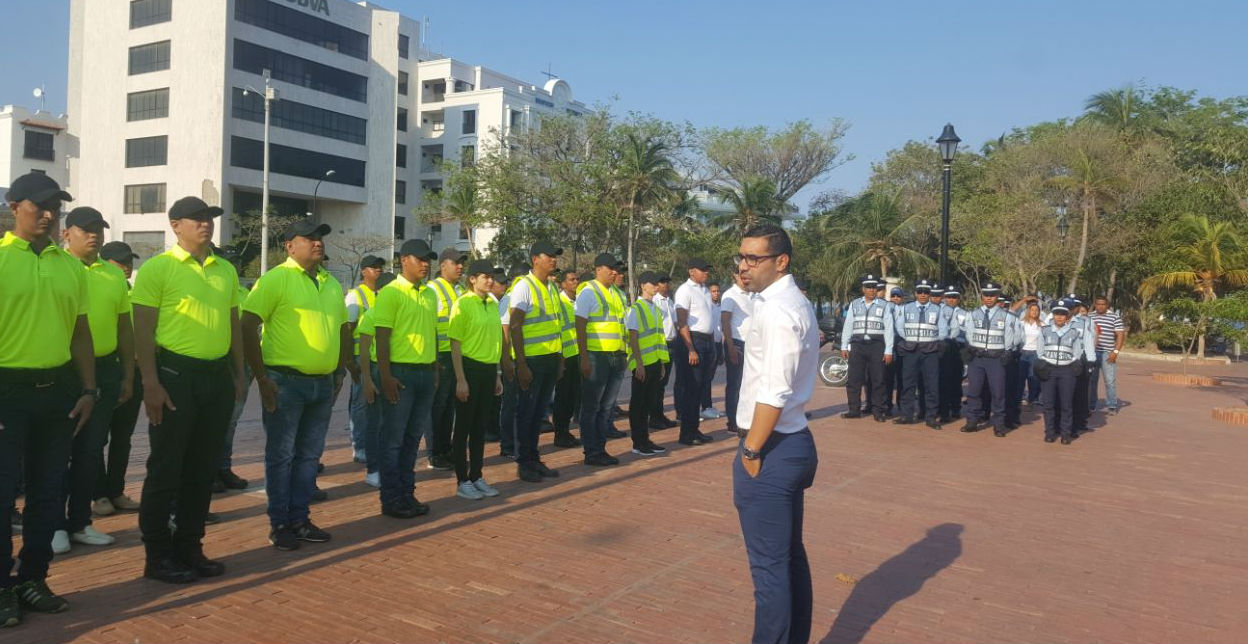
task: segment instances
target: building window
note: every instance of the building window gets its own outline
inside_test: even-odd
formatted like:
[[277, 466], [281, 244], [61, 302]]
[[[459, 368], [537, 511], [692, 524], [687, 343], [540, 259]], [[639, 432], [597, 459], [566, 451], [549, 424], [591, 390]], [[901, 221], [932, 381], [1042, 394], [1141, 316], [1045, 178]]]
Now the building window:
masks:
[[143, 261], [165, 252], [165, 233], [161, 231], [131, 231], [123, 233], [122, 238], [125, 243], [131, 247], [132, 251], [140, 257], [135, 263], [134, 269], [139, 268]]
[[274, 79], [361, 102], [367, 102], [367, 78], [363, 76], [314, 62], [303, 58], [236, 39], [234, 43], [234, 68], [243, 71], [259, 75], [267, 68]]
[[435, 223], [430, 226], [430, 231], [431, 235], [441, 235], [442, 229], [442, 223]]
[[522, 112], [515, 110], [510, 110], [509, 124], [511, 128], [516, 128], [520, 127], [521, 123]]
[[476, 147], [470, 145], [468, 146], [462, 146], [460, 154], [461, 167], [469, 167], [475, 164], [475, 155]]
[[462, 134], [476, 134], [476, 110], [465, 110], [463, 113]]
[[[324, 181], [329, 182], [363, 187], [365, 183], [365, 161], [274, 144], [270, 144], [270, 172], [307, 178], [316, 180], [325, 177]], [[232, 137], [230, 161], [232, 166], [256, 170], [263, 170], [263, 141], [236, 136]], [[325, 178], [326, 171], [331, 168], [335, 170], [335, 174]]]
[[408, 36], [404, 35], [399, 35], [398, 46], [398, 53], [401, 58], [406, 59], [409, 57], [409, 49], [410, 41]]
[[[296, 102], [288, 99], [283, 99], [271, 103], [271, 126], [303, 132], [363, 145], [366, 141], [367, 120], [361, 118]], [[232, 102], [233, 117], [258, 123], [264, 123], [264, 100], [262, 96], [254, 92], [245, 93], [243, 89], [235, 87], [233, 91]]]
[[163, 88], [155, 90], [130, 93], [127, 97], [127, 121], [137, 121], [168, 117], [169, 88]]
[[24, 150], [23, 154], [24, 158], [47, 161], [55, 161], [54, 139], [54, 135], [50, 133], [29, 130], [25, 130]]
[[408, 109], [399, 107], [397, 111], [397, 129], [400, 131], [406, 132], [408, 128]]
[[160, 42], [130, 47], [128, 60], [129, 76], [170, 69], [170, 40]]
[[403, 144], [396, 144], [396, 167], [403, 168], [407, 168], [407, 146]]
[[130, 28], [134, 29], [160, 23], [171, 21], [171, 0], [131, 0], [130, 5]]
[[[235, 0], [235, 20], [312, 44], [362, 60], [368, 60], [369, 45], [368, 35], [341, 26], [307, 13], [267, 0]], [[306, 0], [299, 4], [307, 6]]]
[[466, 224], [461, 222], [459, 226], [459, 241], [469, 241], [471, 238], [471, 232], [470, 227]]
[[402, 180], [396, 180], [395, 185], [395, 204], [406, 204], [406, 182]]
[[405, 230], [406, 218], [401, 216], [396, 216], [394, 219], [394, 232], [395, 238], [401, 240], [406, 238]]
[[159, 213], [164, 212], [166, 207], [166, 183], [158, 183], [150, 184], [127, 185], [124, 189], [124, 206], [123, 213], [128, 214], [136, 214]]
[[130, 139], [126, 141], [126, 168], [167, 165], [167, 136], [159, 136]]
[[400, 71], [398, 74], [398, 93], [404, 96], [408, 95], [409, 77], [408, 73]]
[[460, 80], [455, 80], [453, 84], [453, 91], [457, 93], [462, 92], [472, 91], [474, 89], [474, 85], [466, 81]]

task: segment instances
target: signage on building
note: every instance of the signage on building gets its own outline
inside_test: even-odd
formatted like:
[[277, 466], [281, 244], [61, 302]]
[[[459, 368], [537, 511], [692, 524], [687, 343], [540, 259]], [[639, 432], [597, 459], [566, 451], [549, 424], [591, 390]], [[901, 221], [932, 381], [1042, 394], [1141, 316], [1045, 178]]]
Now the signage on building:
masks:
[[330, 16], [328, 0], [287, 0], [288, 3], [295, 4], [308, 10], [314, 12], [323, 13], [327, 16]]

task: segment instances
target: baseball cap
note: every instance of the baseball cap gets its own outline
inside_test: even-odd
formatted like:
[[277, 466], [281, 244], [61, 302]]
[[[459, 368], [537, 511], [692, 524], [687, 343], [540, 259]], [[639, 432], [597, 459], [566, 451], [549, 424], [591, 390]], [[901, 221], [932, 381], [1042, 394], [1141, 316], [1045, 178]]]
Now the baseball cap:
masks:
[[659, 281], [659, 277], [654, 271], [643, 271], [638, 278], [640, 284], [657, 284]]
[[29, 199], [32, 203], [40, 204], [55, 197], [63, 201], [73, 201], [72, 196], [63, 190], [57, 182], [46, 174], [35, 172], [30, 172], [15, 179], [6, 194], [6, 200], [10, 202], [18, 202]]
[[484, 274], [493, 275], [495, 271], [495, 267], [491, 261], [483, 259], [478, 259], [471, 262], [467, 268], [467, 275], [472, 276]]
[[699, 257], [693, 257], [688, 260], [688, 269], [695, 269], [705, 271], [709, 271], [711, 268], [710, 264], [703, 258]]
[[458, 263], [463, 263], [468, 259], [469, 255], [465, 252], [452, 247], [444, 248], [438, 258], [440, 262], [449, 260]]
[[596, 268], [602, 266], [613, 268], [617, 268], [619, 261], [612, 255], [608, 253], [601, 253], [594, 259], [594, 267]]
[[99, 255], [102, 259], [113, 261], [125, 264], [130, 264], [139, 257], [126, 242], [119, 241], [113, 241], [105, 244], [100, 248]]
[[895, 287], [890, 291], [890, 296], [897, 296], [904, 297], [905, 293], [904, 289], [899, 287]]
[[361, 268], [382, 268], [386, 265], [386, 261], [382, 258], [374, 255], [365, 255], [362, 259], [360, 264]]
[[426, 241], [422, 239], [409, 239], [403, 243], [400, 249], [400, 257], [405, 256], [414, 256], [431, 261], [437, 258], [437, 254], [433, 252]]
[[66, 217], [65, 222], [65, 228], [76, 227], [85, 229], [91, 226], [99, 225], [106, 229], [110, 227], [98, 210], [88, 206], [80, 206], [70, 211]]
[[531, 248], [529, 256], [534, 257], [543, 254], [554, 257], [562, 255], [563, 249], [555, 246], [551, 242], [543, 240], [534, 243]]
[[176, 201], [169, 210], [168, 217], [170, 221], [181, 219], [209, 220], [223, 214], [223, 208], [207, 205], [203, 200], [193, 196], [187, 196]]
[[285, 232], [284, 237], [286, 241], [291, 241], [294, 237], [299, 236], [311, 239], [318, 239], [329, 234], [332, 230], [328, 224], [318, 224], [310, 218], [305, 218], [292, 223]]

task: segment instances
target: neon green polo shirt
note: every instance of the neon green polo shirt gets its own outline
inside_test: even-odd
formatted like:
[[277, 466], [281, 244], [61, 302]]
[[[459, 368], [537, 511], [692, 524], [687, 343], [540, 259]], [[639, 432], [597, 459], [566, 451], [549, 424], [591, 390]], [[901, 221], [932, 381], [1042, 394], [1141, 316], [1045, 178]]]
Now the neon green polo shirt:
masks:
[[284, 263], [270, 270], [258, 280], [240, 310], [256, 315], [263, 322], [262, 349], [263, 360], [266, 365], [288, 367], [310, 375], [324, 375], [332, 373], [339, 365], [341, 345], [341, 328], [346, 322], [347, 315], [341, 284], [322, 267], [318, 266], [315, 281], [294, 259], [288, 258]]
[[97, 259], [92, 265], [84, 265], [87, 277], [88, 311], [88, 320], [93, 340], [95, 357], [101, 357], [114, 353], [118, 345], [119, 315], [129, 315], [130, 311], [129, 285], [122, 270], [108, 262]]
[[138, 271], [131, 294], [132, 304], [158, 309], [156, 344], [163, 349], [182, 355], [203, 360], [217, 360], [229, 352], [231, 340], [231, 310], [239, 306], [239, 285], [235, 268], [228, 262], [210, 253], [202, 265], [180, 245], [174, 245], [171, 249], [146, 261]]
[[498, 364], [501, 358], [502, 328], [496, 305], [472, 292], [460, 296], [452, 307], [448, 328], [449, 339], [460, 342], [462, 355], [478, 362], [489, 364]]
[[414, 285], [400, 274], [396, 279], [379, 291], [374, 308], [374, 325], [378, 328], [390, 328], [392, 332], [390, 342], [390, 359], [392, 363], [421, 364], [433, 363], [436, 359], [436, 322], [438, 306], [436, 296], [431, 287], [423, 284]]
[[[366, 335], [370, 337], [370, 346], [369, 357], [372, 362], [376, 364], [377, 356], [375, 337], [375, 326], [373, 310], [370, 308], [360, 315], [355, 331], [355, 335], [357, 339], [361, 336]], [[360, 343], [356, 342], [355, 354], [358, 356]]]
[[49, 244], [36, 256], [28, 242], [8, 231], [0, 240], [0, 368], [27, 369], [55, 368], [71, 360], [70, 346], [77, 317], [89, 313], [86, 273], [81, 262], [54, 244]]

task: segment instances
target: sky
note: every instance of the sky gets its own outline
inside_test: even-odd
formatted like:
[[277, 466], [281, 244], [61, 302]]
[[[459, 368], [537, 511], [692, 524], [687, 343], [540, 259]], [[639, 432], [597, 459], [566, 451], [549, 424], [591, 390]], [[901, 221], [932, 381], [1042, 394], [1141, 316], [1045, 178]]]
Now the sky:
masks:
[[[954, 124], [964, 144], [975, 149], [1015, 127], [1078, 114], [1088, 95], [1130, 84], [1179, 87], [1218, 97], [1248, 94], [1243, 67], [1248, 58], [1248, 1], [1059, 0], [927, 1], [849, 0], [742, 2], [729, 0], [531, 1], [424, 2], [417, 0], [381, 0], [378, 4], [431, 23], [429, 49], [539, 84], [547, 67], [570, 83], [575, 97], [591, 105], [607, 104], [618, 113], [637, 111], [699, 127], [782, 126], [804, 118], [821, 125], [840, 117], [851, 125], [842, 145], [854, 158], [797, 196], [798, 207], [827, 189], [854, 193], [866, 186], [872, 164], [909, 140], [933, 140], [947, 121]], [[64, 112], [69, 0], [0, 0], [6, 24], [13, 26], [0, 41], [0, 104], [39, 105], [30, 90], [43, 85], [49, 111]]]

